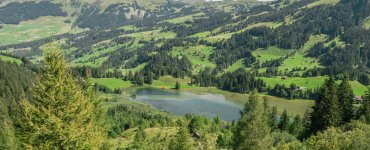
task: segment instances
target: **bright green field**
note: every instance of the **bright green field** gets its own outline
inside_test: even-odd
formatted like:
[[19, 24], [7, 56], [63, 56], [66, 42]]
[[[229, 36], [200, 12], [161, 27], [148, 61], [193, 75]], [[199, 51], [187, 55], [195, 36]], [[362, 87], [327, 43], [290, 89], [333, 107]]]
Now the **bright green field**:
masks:
[[281, 49], [275, 46], [272, 46], [265, 49], [260, 48], [252, 52], [253, 56], [255, 57], [262, 63], [269, 60], [277, 59], [283, 57], [292, 52], [292, 50], [287, 50]]
[[321, 67], [317, 59], [313, 58], [305, 57], [301, 54], [295, 54], [295, 55], [288, 58], [289, 59], [284, 60], [282, 65], [278, 67], [279, 69], [280, 70], [284, 72], [285, 71], [291, 71], [294, 67], [302, 68], [302, 69], [306, 67], [308, 69], [310, 69], [316, 67]]
[[195, 86], [189, 86], [191, 85], [187, 84], [191, 82], [191, 79], [188, 77], [183, 78], [185, 79], [170, 77], [172, 76], [162, 76], [164, 77], [160, 77], [158, 80], [154, 80], [152, 85], [148, 85], [148, 86], [157, 88], [166, 89], [171, 89], [175, 88], [175, 85], [178, 80], [180, 84], [181, 85], [181, 89], [188, 89], [195, 88]]
[[19, 59], [18, 59], [11, 57], [0, 55], [0, 59], [4, 61], [17, 62], [15, 63], [20, 64], [23, 62]]
[[199, 13], [195, 14], [182, 17], [172, 19], [164, 21], [167, 22], [175, 24], [183, 23], [187, 21], [193, 21], [194, 16], [195, 17], [199, 17], [204, 16], [204, 13]]
[[[108, 58], [109, 57], [98, 57], [104, 54], [113, 52], [115, 51], [123, 45], [115, 45], [114, 47], [110, 47], [106, 49], [98, 51], [97, 48], [94, 48], [92, 53], [85, 55], [84, 56], [73, 60], [72, 63], [74, 65], [84, 65], [88, 66], [97, 67], [101, 66]], [[91, 58], [99, 58], [94, 61], [89, 60], [89, 59], [93, 59]]]
[[244, 68], [245, 67], [244, 63], [244, 59], [241, 59], [239, 60], [230, 66], [226, 69], [224, 69], [224, 72], [233, 72], [240, 68]]
[[[305, 88], [309, 88], [313, 89], [318, 87], [322, 85], [328, 77], [324, 76], [319, 76], [321, 77], [314, 77], [300, 78], [296, 77], [292, 78], [288, 78], [284, 80], [281, 79], [281, 77], [277, 77], [271, 78], [261, 77], [266, 84], [266, 85], [271, 87], [272, 88], [277, 84], [283, 84], [288, 87], [290, 86], [290, 84], [294, 83], [299, 86]], [[364, 95], [368, 88], [357, 81], [350, 81], [350, 84], [353, 90], [355, 95], [360, 96]], [[337, 81], [337, 82], [339, 85], [341, 81]]]
[[95, 83], [99, 83], [97, 84], [103, 85], [111, 89], [120, 88], [127, 88], [132, 86], [132, 85], [129, 81], [125, 81], [121, 79], [111, 78], [92, 78], [92, 82]]
[[337, 3], [341, 0], [319, 0], [306, 6], [304, 7], [310, 8], [321, 5], [327, 5], [331, 4], [332, 5]]
[[363, 27], [366, 29], [370, 29], [370, 18], [369, 18], [364, 22]]
[[68, 24], [64, 22], [64, 21], [69, 18], [65, 17], [56, 17], [49, 16], [45, 17], [41, 17], [35, 20], [26, 21], [22, 22], [18, 25], [11, 25], [3, 24], [3, 29], [0, 29], [0, 45], [14, 44], [24, 42], [26, 42], [43, 38], [50, 37], [53, 35], [63, 34], [64, 33], [71, 32], [76, 33], [82, 31], [82, 30], [72, 28], [72, 24]]
[[174, 47], [173, 51], [171, 51], [172, 56], [184, 56], [184, 55], [188, 57], [192, 63], [193, 69], [194, 67], [195, 72], [198, 72], [206, 67], [215, 67], [215, 65], [213, 62], [209, 61], [209, 57], [213, 52], [213, 48], [211, 47], [200, 45], [201, 46], [190, 47], [187, 49], [186, 49], [183, 47]]

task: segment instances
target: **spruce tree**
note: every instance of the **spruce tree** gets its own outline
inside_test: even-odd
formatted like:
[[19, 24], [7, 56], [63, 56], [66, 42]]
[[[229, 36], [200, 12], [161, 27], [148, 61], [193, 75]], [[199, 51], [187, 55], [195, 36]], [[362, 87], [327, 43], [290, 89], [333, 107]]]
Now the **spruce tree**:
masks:
[[313, 111], [311, 115], [311, 133], [315, 133], [318, 131], [322, 131], [332, 126], [338, 126], [341, 122], [341, 112], [338, 103], [337, 90], [337, 86], [333, 78], [331, 78], [326, 80], [324, 84], [321, 88], [319, 93], [318, 98], [315, 102], [315, 104], [313, 107]]
[[260, 101], [256, 89], [249, 95], [249, 99], [245, 106], [245, 107], [241, 114], [241, 117], [238, 123], [237, 128], [235, 132], [234, 149], [239, 150], [244, 149], [242, 150], [255, 149], [270, 149], [272, 144], [270, 134], [270, 128], [268, 123], [268, 119], [266, 115], [264, 115], [264, 109], [263, 105]]
[[133, 143], [134, 149], [145, 149], [145, 140], [146, 136], [144, 128], [141, 126], [140, 126], [137, 131], [134, 139], [134, 145]]
[[290, 126], [290, 119], [287, 113], [286, 109], [285, 109], [282, 114], [280, 118], [279, 124], [278, 126], [280, 130], [288, 131]]
[[179, 130], [174, 139], [171, 140], [169, 147], [170, 150], [190, 150], [194, 149], [193, 144], [193, 142], [189, 134], [189, 133], [188, 129], [182, 126], [181, 126]]
[[364, 119], [365, 122], [366, 120], [366, 123], [370, 124], [370, 87], [369, 87], [367, 92], [366, 93], [364, 97], [364, 102], [362, 107], [361, 108], [360, 113], [360, 117]]
[[94, 98], [95, 96], [91, 86], [84, 90], [76, 82], [71, 73], [70, 69], [67, 64], [62, 53], [52, 46], [46, 52], [42, 72], [38, 77], [31, 91], [32, 94], [30, 99], [21, 101], [22, 111], [22, 121], [19, 130], [22, 146], [27, 149], [86, 149], [98, 149], [101, 145], [105, 137], [105, 133], [103, 128], [99, 126], [101, 116], [95, 113], [100, 111], [98, 102]]
[[353, 108], [353, 101], [355, 97], [352, 89], [350, 83], [349, 85], [348, 76], [346, 75], [339, 86], [338, 91], [338, 96], [340, 108], [342, 115], [342, 121], [347, 122], [348, 122], [352, 119], [354, 115]]
[[269, 122], [271, 130], [273, 131], [278, 128], [277, 115], [278, 117], [277, 108], [275, 105], [274, 108], [273, 106], [269, 117]]
[[294, 118], [293, 122], [292, 123], [289, 128], [289, 133], [296, 136], [296, 137], [300, 138], [302, 134], [304, 129], [301, 117], [298, 115], [297, 114]]
[[175, 85], [175, 89], [178, 90], [181, 88], [180, 82], [178, 80]]

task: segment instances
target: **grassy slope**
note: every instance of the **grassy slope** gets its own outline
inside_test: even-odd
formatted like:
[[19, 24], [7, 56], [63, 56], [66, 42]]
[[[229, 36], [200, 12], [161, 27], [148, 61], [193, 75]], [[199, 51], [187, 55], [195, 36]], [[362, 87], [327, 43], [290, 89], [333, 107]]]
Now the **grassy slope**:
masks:
[[120, 88], [127, 88], [132, 86], [132, 85], [129, 81], [125, 81], [121, 79], [111, 78], [92, 78], [92, 82], [95, 83], [99, 83], [97, 84], [103, 85], [111, 89]]
[[[322, 85], [328, 77], [324, 76], [319, 76], [321, 77], [316, 77], [300, 78], [296, 77], [292, 78], [287, 78], [286, 80], [282, 80], [281, 77], [277, 77], [271, 78], [261, 77], [262, 80], [266, 82], [266, 85], [271, 87], [273, 88], [277, 83], [286, 85], [288, 88], [292, 82], [299, 86], [305, 88], [310, 88], [312, 89], [317, 88], [317, 87]], [[364, 95], [368, 88], [357, 81], [350, 81], [350, 84], [353, 90], [355, 95], [359, 96]], [[337, 82], [339, 85], [341, 81], [337, 81]]]
[[77, 33], [82, 31], [83, 30], [72, 29], [72, 24], [68, 24], [64, 22], [69, 17], [56, 17], [48, 16], [46, 17], [41, 17], [35, 20], [26, 21], [22, 22], [18, 25], [11, 25], [3, 24], [3, 29], [0, 29], [0, 45], [14, 44], [24, 42], [26, 42], [43, 38], [49, 37], [53, 35], [61, 34], [69, 32], [73, 33]]
[[0, 59], [4, 61], [17, 62], [15, 63], [20, 64], [23, 62], [19, 59], [18, 59], [11, 57], [0, 55]]
[[215, 67], [215, 65], [213, 62], [209, 61], [209, 54], [210, 56], [213, 52], [213, 48], [208, 46], [200, 45], [201, 46], [190, 47], [187, 49], [186, 49], [183, 47], [174, 47], [173, 51], [169, 52], [174, 56], [184, 56], [184, 55], [188, 57], [192, 63], [192, 65], [194, 69], [195, 72], [198, 72], [206, 67]]

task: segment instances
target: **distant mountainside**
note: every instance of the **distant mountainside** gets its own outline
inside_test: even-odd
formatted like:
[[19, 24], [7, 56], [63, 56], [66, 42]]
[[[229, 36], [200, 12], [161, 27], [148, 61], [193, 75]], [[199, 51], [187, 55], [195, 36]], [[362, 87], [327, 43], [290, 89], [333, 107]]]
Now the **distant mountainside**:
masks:
[[[281, 0], [272, 2], [242, 1], [199, 2], [191, 1], [145, 1], [122, 1], [111, 0], [107, 1], [70, 1], [63, 3], [54, 2], [49, 5], [58, 6], [67, 16], [60, 15], [55, 18], [61, 25], [56, 27], [66, 26], [70, 29], [54, 36], [65, 50], [68, 59], [74, 66], [84, 66], [96, 68], [102, 71], [94, 77], [105, 76], [104, 72], [112, 69], [126, 74], [129, 70], [142, 71], [143, 75], [154, 74], [156, 78], [165, 75], [187, 76], [200, 75], [210, 78], [216, 78], [228, 72], [233, 72], [240, 68], [244, 68], [259, 77], [265, 77], [267, 81], [272, 77], [321, 77], [334, 76], [339, 80], [346, 74], [350, 75], [351, 79], [362, 83], [361, 88], [369, 84], [370, 63], [369, 46], [369, 27], [370, 3], [366, 0], [305, 0], [289, 1]], [[14, 36], [14, 40], [7, 41], [3, 38], [4, 44], [0, 44], [0, 50], [22, 57], [26, 57], [37, 63], [43, 47], [50, 39], [47, 34], [42, 38], [30, 41], [22, 40], [18, 34], [34, 33], [42, 28], [13, 33], [15, 26], [4, 25], [3, 31], [7, 31], [8, 36]], [[209, 86], [219, 83], [201, 83], [204, 81], [196, 80], [202, 85]], [[168, 64], [174, 65], [175, 71], [169, 69]], [[10, 5], [6, 5], [0, 9], [6, 9]], [[187, 58], [179, 60], [171, 57]], [[259, 87], [263, 90], [268, 87]]]

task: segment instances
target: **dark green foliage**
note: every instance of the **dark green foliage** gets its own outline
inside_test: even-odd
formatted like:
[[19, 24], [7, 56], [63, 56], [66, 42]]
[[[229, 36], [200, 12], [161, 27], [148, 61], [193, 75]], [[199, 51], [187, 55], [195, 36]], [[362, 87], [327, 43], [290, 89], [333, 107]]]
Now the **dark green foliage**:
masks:
[[370, 88], [368, 88], [368, 92], [367, 90], [365, 97], [364, 98], [363, 106], [361, 108], [359, 114], [360, 112], [360, 116], [363, 120], [365, 122], [369, 124], [370, 124]]
[[143, 127], [139, 126], [135, 135], [133, 146], [134, 149], [145, 149], [145, 145], [146, 147], [145, 143], [146, 137], [145, 131]]
[[331, 79], [326, 80], [323, 86], [321, 87], [318, 98], [315, 102], [315, 104], [313, 107], [313, 111], [311, 115], [311, 133], [315, 133], [318, 131], [322, 131], [328, 128], [328, 127], [335, 126], [333, 127], [340, 125], [341, 121], [341, 113], [342, 115], [340, 108], [337, 93], [337, 85], [332, 77]]
[[278, 126], [278, 127], [280, 130], [289, 131], [290, 125], [290, 119], [287, 113], [286, 109], [285, 109], [282, 114], [280, 118], [280, 120]]
[[34, 77], [32, 73], [28, 68], [18, 65], [15, 63], [5, 62], [0, 60], [0, 120], [0, 149], [14, 149], [18, 148], [19, 144], [16, 136], [14, 125], [18, 122], [20, 109], [18, 103], [20, 99], [28, 97], [27, 92], [33, 81]]
[[16, 2], [10, 3], [5, 6], [0, 8], [0, 23], [9, 24], [18, 24], [23, 21], [31, 20], [36, 19], [43, 16], [65, 16], [68, 14], [64, 12], [63, 12], [61, 8], [61, 5], [50, 3], [52, 2], [46, 1], [42, 1], [44, 2], [37, 2], [39, 3], [31, 2], [26, 2], [20, 3]]
[[250, 92], [254, 89], [256, 89], [260, 92], [262, 92], [266, 90], [265, 86], [266, 86], [262, 79], [258, 78], [257, 80], [256, 77], [253, 73], [247, 72], [243, 69], [239, 69], [234, 72], [231, 73], [229, 72], [219, 77], [216, 76], [211, 74], [209, 69], [204, 69], [206, 70], [193, 77], [193, 84], [206, 87], [211, 86], [215, 86], [220, 88], [221, 89], [234, 92], [242, 93], [246, 93]]
[[234, 144], [234, 149], [269, 149], [271, 146], [270, 130], [268, 123], [268, 119], [264, 112], [264, 108], [262, 103], [260, 102], [259, 97], [256, 90], [255, 90], [249, 95], [249, 99], [246, 103], [244, 109], [241, 114], [241, 116], [234, 134], [235, 135]]
[[142, 106], [133, 106], [119, 105], [108, 109], [108, 120], [110, 121], [111, 127], [108, 131], [110, 137], [114, 138], [121, 134], [124, 131], [130, 128], [134, 128], [138, 126], [143, 127], [141, 128], [158, 127], [163, 127], [170, 126], [174, 124], [169, 117], [165, 115], [160, 113], [156, 113], [155, 111], [150, 108]]
[[222, 131], [221, 135], [220, 133], [217, 139], [217, 148], [222, 149], [232, 149], [233, 143], [233, 132], [228, 129], [222, 130]]
[[181, 87], [180, 83], [179, 82], [178, 80], [175, 85], [175, 89], [179, 90]]
[[298, 115], [297, 114], [294, 118], [294, 119], [289, 128], [289, 133], [293, 135], [298, 138], [301, 138], [303, 133], [304, 129], [303, 123], [301, 117]]
[[291, 87], [287, 87], [283, 84], [277, 84], [271, 89], [266, 89], [268, 90], [268, 94], [271, 95], [279, 97], [287, 98], [292, 100], [293, 99], [317, 99], [317, 93], [318, 95], [317, 89], [302, 89], [293, 83], [289, 86]]
[[180, 128], [174, 139], [171, 142], [169, 146], [169, 150], [190, 150], [194, 149], [193, 142], [189, 134], [189, 131], [184, 127], [180, 127]]
[[343, 122], [350, 122], [350, 120], [354, 117], [353, 102], [355, 98], [353, 91], [350, 85], [348, 80], [348, 76], [344, 76], [346, 77], [342, 80], [342, 82], [339, 86], [338, 91], [338, 95], [340, 108], [342, 115], [341, 113], [342, 118], [341, 118]]

